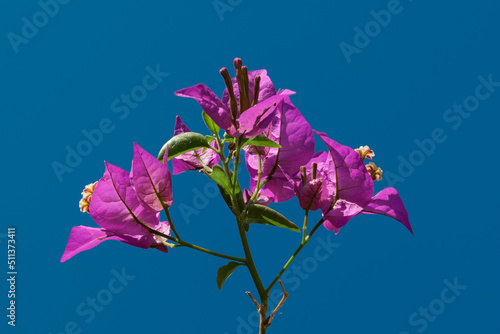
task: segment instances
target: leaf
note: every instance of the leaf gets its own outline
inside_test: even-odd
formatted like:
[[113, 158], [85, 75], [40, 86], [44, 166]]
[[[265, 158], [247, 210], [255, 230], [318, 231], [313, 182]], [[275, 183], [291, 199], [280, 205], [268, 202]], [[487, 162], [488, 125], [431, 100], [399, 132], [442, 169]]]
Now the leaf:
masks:
[[[256, 136], [251, 138], [243, 138], [242, 143], [242, 147], [249, 145], [255, 146], [268, 147], [277, 148], [281, 148], [281, 145], [278, 143], [273, 141], [264, 135], [260, 134]], [[235, 138], [231, 136], [226, 133], [224, 136], [225, 142], [235, 142]]]
[[234, 142], [234, 137], [233, 137], [227, 133], [225, 132], [223, 137], [224, 137], [225, 142]]
[[212, 168], [212, 173], [206, 173], [207, 176], [215, 182], [221, 187], [229, 194], [231, 191], [231, 185], [229, 181], [228, 177], [220, 165], [214, 165]]
[[296, 232], [300, 232], [299, 227], [278, 212], [268, 207], [261, 205], [257, 204], [253, 204], [249, 206], [245, 222], [250, 223], [254, 223], [277, 226], [288, 229]]
[[208, 129], [214, 134], [218, 134], [220, 129], [219, 127], [205, 111], [202, 112], [202, 117]]
[[235, 213], [234, 208], [232, 204], [231, 198], [228, 192], [225, 191], [222, 187], [218, 185], [219, 190], [226, 204], [231, 210], [234, 214]]
[[220, 291], [222, 287], [227, 279], [235, 270], [235, 269], [244, 264], [236, 262], [233, 261], [219, 268], [217, 272], [217, 277], [216, 279], [218, 288]]
[[273, 141], [264, 135], [260, 134], [256, 136], [251, 138], [248, 138], [244, 145], [244, 146], [248, 145], [265, 147], [280, 148], [281, 148], [281, 145], [276, 142]]
[[[227, 190], [222, 187], [218, 185], [219, 190], [226, 204], [231, 211], [236, 215], [237, 213], [232, 203], [231, 197], [230, 194], [230, 188]], [[243, 194], [239, 185], [238, 183], [236, 189], [236, 194], [237, 204], [241, 211], [244, 208], [245, 204], [243, 197]], [[231, 178], [233, 174], [231, 173]]]
[[203, 147], [210, 148], [209, 144], [206, 137], [201, 134], [193, 132], [186, 132], [177, 135], [173, 137], [166, 143], [163, 146], [159, 153], [158, 158], [162, 162], [167, 148], [168, 146], [168, 157], [169, 161], [172, 158], [187, 152], [195, 150]]

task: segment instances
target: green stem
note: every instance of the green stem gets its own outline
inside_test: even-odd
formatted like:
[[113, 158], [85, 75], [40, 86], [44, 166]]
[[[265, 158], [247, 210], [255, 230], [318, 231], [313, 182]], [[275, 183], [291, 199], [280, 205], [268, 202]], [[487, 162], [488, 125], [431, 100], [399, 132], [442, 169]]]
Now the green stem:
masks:
[[231, 180], [229, 165], [229, 157], [226, 159], [223, 152], [223, 147], [219, 136], [217, 134], [216, 139], [219, 145], [219, 156], [220, 156], [224, 171], [233, 187], [233, 191], [230, 195], [233, 206], [235, 210], [235, 214], [237, 222], [237, 225], [245, 256], [245, 259], [240, 259], [240, 262], [244, 262], [248, 269], [260, 296], [261, 302], [267, 304], [267, 296], [262, 282], [258, 274], [255, 264], [254, 264], [251, 252], [243, 225], [241, 213], [236, 196], [237, 176], [237, 170], [239, 162], [239, 155], [241, 148], [241, 139], [237, 139], [237, 154], [235, 158], [235, 170], [233, 174], [234, 180]]
[[228, 255], [215, 252], [198, 246], [173, 237], [157, 231], [153, 229], [149, 228], [147, 229], [152, 233], [177, 243], [180, 245], [206, 253], [214, 256], [231, 260], [239, 262], [246, 264], [246, 259], [241, 258]]
[[231, 256], [215, 252], [198, 246], [184, 241], [181, 239], [175, 230], [173, 221], [171, 217], [167, 206], [162, 201], [161, 202], [171, 228], [175, 235], [175, 238], [173, 237], [157, 231], [153, 229], [146, 225], [142, 225], [145, 227], [152, 233], [177, 243], [180, 245], [193, 249], [215, 256], [223, 258], [240, 262], [245, 264], [247, 260], [240, 258]]
[[305, 210], [304, 220], [302, 232], [302, 242], [300, 243], [304, 243], [305, 242], [307, 226], [309, 209]]
[[240, 157], [241, 147], [242, 137], [238, 137], [236, 144], [236, 148], [234, 164], [234, 169], [232, 186], [233, 190], [233, 195], [236, 194], [237, 178], [239, 162]]
[[261, 184], [262, 170], [262, 166], [261, 155], [260, 150], [259, 152], [257, 148], [258, 159], [259, 157], [259, 163], [258, 178], [256, 188], [254, 192], [249, 200], [246, 204], [244, 210], [245, 213], [247, 211], [249, 206], [254, 202], [258, 196], [260, 192], [260, 190], [269, 180], [267, 177]]
[[324, 221], [324, 218], [321, 218], [311, 231], [303, 240], [299, 246], [278, 274], [265, 291], [265, 293], [267, 296], [270, 292], [272, 288], [278, 281], [283, 274], [289, 266], [297, 256], [303, 248], [309, 241], [318, 228], [319, 228]]
[[247, 261], [245, 259], [231, 256], [211, 251], [207, 249], [188, 243], [181, 240], [180, 240], [175, 241], [179, 243], [179, 244], [187, 247], [193, 249], [215, 256], [239, 262], [246, 264]]
[[226, 158], [224, 154], [224, 144], [221, 140], [219, 135], [217, 133], [216, 135], [216, 139], [219, 147], [219, 151], [218, 153], [223, 166], [223, 168], [230, 184], [232, 184], [232, 181], [230, 176], [229, 163], [229, 156], [226, 160]]
[[238, 228], [245, 255], [246, 261], [246, 265], [254, 282], [260, 297], [261, 301], [267, 300], [267, 295], [265, 289], [255, 266], [250, 249], [244, 228], [242, 222], [238, 221]]
[[260, 189], [260, 185], [262, 174], [262, 167], [261, 154], [258, 148], [256, 148], [259, 162], [258, 176], [257, 185], [256, 189]]
[[[247, 267], [254, 282], [260, 297], [261, 302], [267, 301], [267, 296], [265, 293], [265, 289], [255, 266], [252, 256], [245, 230], [244, 229], [240, 208], [239, 208], [236, 196], [237, 176], [238, 167], [239, 163], [239, 154], [240, 156], [242, 138], [240, 136], [237, 140], [235, 161], [234, 159], [235, 168], [233, 176], [233, 191], [231, 195], [232, 202], [235, 209], [235, 213], [237, 221], [238, 229], [240, 237], [244, 251], [246, 262]], [[245, 214], [246, 210], [242, 213]]]
[[168, 206], [167, 207], [163, 201], [164, 200], [160, 200], [161, 206], [162, 204], [163, 209], [166, 214], [170, 227], [174, 234], [176, 238], [176, 239], [181, 240], [181, 239], [177, 232], [175, 228], [174, 223], [170, 215], [169, 211]]

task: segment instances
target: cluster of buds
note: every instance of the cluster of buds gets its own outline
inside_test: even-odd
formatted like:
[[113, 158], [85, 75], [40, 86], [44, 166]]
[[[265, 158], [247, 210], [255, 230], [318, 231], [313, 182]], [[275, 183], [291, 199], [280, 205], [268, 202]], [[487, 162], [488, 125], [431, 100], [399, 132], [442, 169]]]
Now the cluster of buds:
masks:
[[[234, 126], [238, 127], [237, 121], [238, 115], [242, 113], [249, 108], [257, 104], [259, 96], [261, 78], [258, 74], [254, 80], [253, 93], [252, 97], [249, 85], [248, 67], [242, 65], [242, 61], [239, 57], [234, 60], [235, 74], [235, 78], [238, 85], [238, 98], [234, 91], [233, 82], [227, 68], [223, 68], [219, 71], [223, 78], [229, 95], [229, 102], [231, 114], [231, 120]], [[238, 114], [238, 104], [240, 109]]]
[[82, 194], [82, 198], [79, 202], [80, 211], [89, 213], [89, 207], [92, 195], [98, 182], [96, 180], [96, 182], [86, 185], [84, 189], [81, 193]]
[[382, 176], [383, 170], [375, 165], [375, 163], [371, 162], [365, 167], [367, 168], [368, 172], [371, 176], [373, 181], [378, 181], [382, 180]]
[[366, 157], [367, 158], [370, 160], [375, 156], [374, 152], [369, 147], [369, 146], [364, 145], [366, 146], [362, 146], [354, 150], [362, 157], [363, 161]]
[[[375, 163], [371, 162], [367, 165], [365, 165], [369, 174], [371, 175], [373, 181], [378, 181], [382, 180], [382, 176], [383, 170], [375, 165]], [[360, 147], [354, 150], [361, 156], [363, 160], [367, 157], [370, 161], [375, 155], [374, 151], [369, 148], [370, 147], [365, 145]]]
[[[308, 183], [307, 180], [307, 171], [305, 166], [301, 166], [300, 169], [301, 181], [303, 188]], [[311, 168], [310, 173], [311, 177], [311, 181], [316, 180], [317, 176], [317, 170], [318, 166], [316, 162], [312, 162], [314, 163], [311, 163]]]

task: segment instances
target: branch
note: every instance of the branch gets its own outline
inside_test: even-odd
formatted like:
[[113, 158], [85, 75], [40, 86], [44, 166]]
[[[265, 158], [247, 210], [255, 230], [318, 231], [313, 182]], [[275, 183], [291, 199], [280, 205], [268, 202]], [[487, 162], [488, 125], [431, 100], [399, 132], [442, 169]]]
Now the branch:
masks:
[[308, 243], [312, 236], [321, 225], [324, 221], [324, 217], [317, 222], [317, 223], [311, 231], [305, 238], [301, 243], [293, 254], [278, 274], [266, 290], [266, 293], [269, 293], [274, 285], [276, 284], [282, 275], [293, 261], [300, 252], [304, 246]]
[[260, 306], [259, 304], [256, 300], [252, 295], [251, 292], [247, 291], [246, 293], [252, 300], [257, 308], [258, 311]]
[[281, 286], [283, 292], [283, 296], [280, 302], [279, 303], [266, 320], [267, 327], [268, 326], [270, 326], [274, 316], [277, 312], [282, 306], [285, 301], [289, 295], [290, 294], [286, 292], [283, 284], [281, 280], [279, 280], [279, 282]]

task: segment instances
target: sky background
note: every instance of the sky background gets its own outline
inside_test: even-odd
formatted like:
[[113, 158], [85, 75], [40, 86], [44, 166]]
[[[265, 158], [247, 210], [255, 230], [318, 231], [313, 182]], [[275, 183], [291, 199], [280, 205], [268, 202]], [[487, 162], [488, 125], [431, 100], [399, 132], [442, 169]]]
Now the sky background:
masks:
[[[241, 57], [250, 70], [266, 68], [276, 88], [289, 88], [298, 93], [291, 98], [313, 128], [350, 147], [369, 145], [376, 153], [375, 161], [384, 171], [384, 180], [376, 184], [376, 191], [392, 185], [398, 189], [406, 205], [414, 231], [414, 237], [399, 223], [386, 217], [365, 215], [351, 220], [337, 236], [322, 227], [296, 260], [297, 268], [288, 272], [284, 284], [291, 295], [267, 332], [272, 333], [382, 333], [386, 334], [441, 333], [499, 333], [498, 196], [498, 128], [500, 101], [499, 1], [438, 3], [424, 0], [299, 2], [254, 0], [114, 2], [45, 0], [0, 3], [0, 131], [3, 148], [0, 237], [1, 276], [7, 277], [7, 226], [16, 227], [16, 328], [7, 325], [8, 287], [5, 277], [0, 285], [1, 333], [44, 333], [257, 333], [255, 307], [244, 291], [255, 291], [247, 269], [239, 268], [219, 292], [215, 280], [217, 269], [227, 261], [187, 249], [174, 249], [168, 254], [135, 248], [112, 240], [63, 263], [59, 262], [73, 225], [95, 225], [89, 215], [78, 212], [78, 203], [83, 186], [102, 177], [104, 160], [129, 170], [135, 141], [154, 155], [172, 135], [176, 115], [180, 115], [191, 130], [207, 133], [196, 102], [174, 96], [173, 91], [202, 82], [221, 95], [225, 85], [217, 70], [224, 66], [231, 69], [233, 57]], [[174, 202], [171, 213], [184, 240], [239, 257], [243, 254], [233, 217], [221, 198], [213, 196], [209, 180], [195, 171], [174, 177]], [[300, 234], [274, 227], [252, 226], [248, 238], [264, 283], [269, 283], [299, 244]], [[101, 127], [107, 132], [60, 176], [53, 170], [56, 163], [67, 165], [68, 150], [76, 150], [88, 133]], [[140, 91], [145, 76], [155, 68], [162, 72], [158, 85], [133, 107], [125, 108], [120, 96]], [[304, 216], [295, 200], [272, 206], [300, 225]], [[192, 215], [181, 214], [182, 204]], [[317, 141], [317, 151], [325, 148]]]

